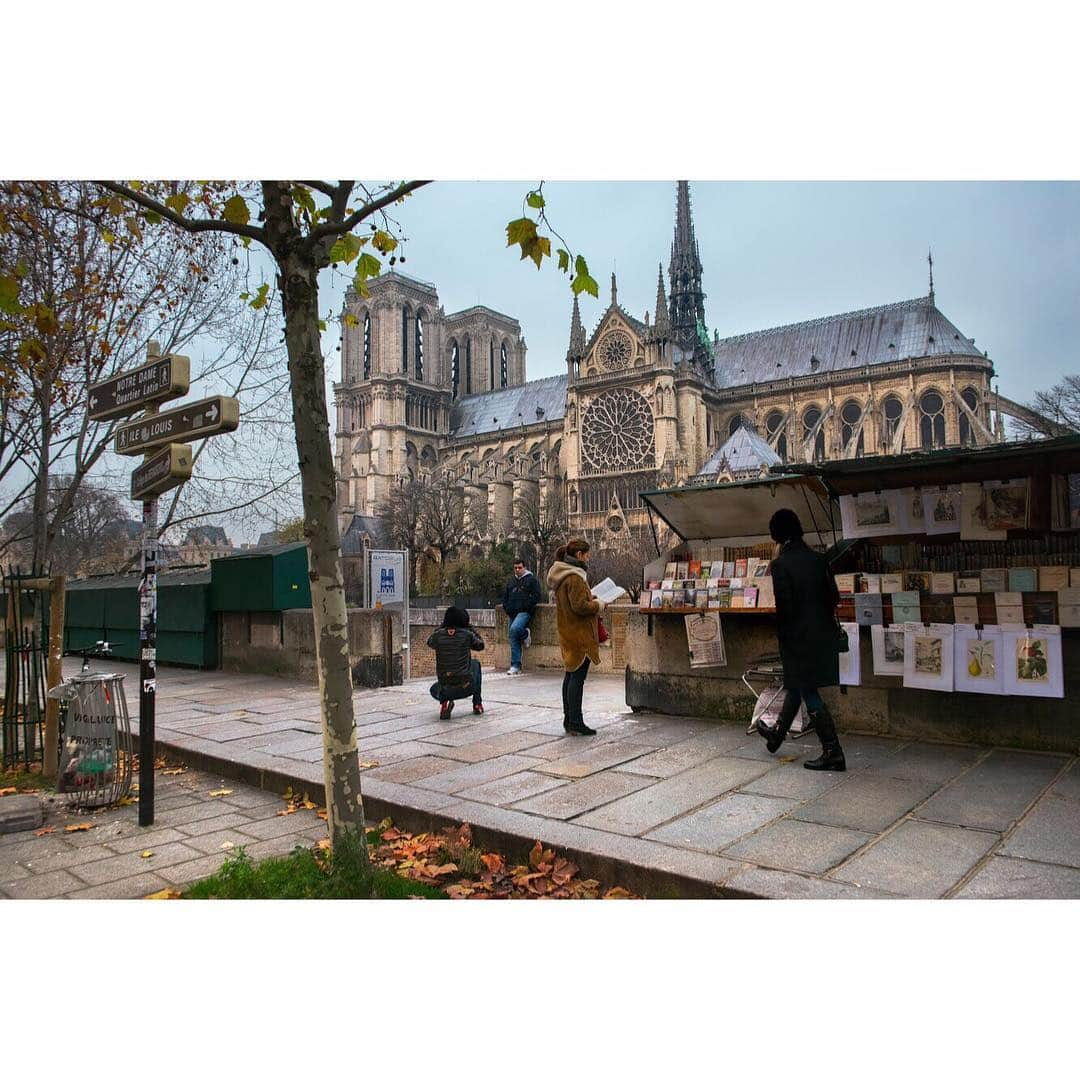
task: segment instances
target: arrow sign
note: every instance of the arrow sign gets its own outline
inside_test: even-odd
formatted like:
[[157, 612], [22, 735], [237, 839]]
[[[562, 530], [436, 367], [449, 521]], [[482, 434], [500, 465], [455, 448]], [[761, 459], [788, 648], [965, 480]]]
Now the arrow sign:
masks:
[[199, 439], [235, 430], [239, 422], [239, 401], [233, 397], [216, 396], [122, 425], [115, 431], [114, 452], [123, 455], [134, 455], [178, 441]]
[[131, 496], [134, 500], [144, 502], [156, 497], [162, 493], [185, 482], [191, 475], [193, 458], [190, 444], [171, 444], [162, 451], [150, 457], [131, 474]]
[[183, 395], [188, 391], [190, 380], [190, 362], [187, 356], [167, 355], [155, 358], [144, 365], [90, 386], [88, 390], [89, 420], [96, 421], [129, 415], [145, 407], [148, 403], [169, 400]]

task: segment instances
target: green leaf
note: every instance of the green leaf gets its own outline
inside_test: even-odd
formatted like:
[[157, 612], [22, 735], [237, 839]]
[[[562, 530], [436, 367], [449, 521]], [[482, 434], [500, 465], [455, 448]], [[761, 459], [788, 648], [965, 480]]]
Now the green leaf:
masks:
[[397, 248], [398, 244], [397, 240], [388, 233], [382, 230], [377, 230], [372, 237], [373, 246], [379, 251], [384, 254], [388, 254]]
[[320, 332], [325, 332], [327, 329], [327, 324], [325, 320], [319, 320], [319, 324], [318, 322]]
[[227, 200], [223, 208], [223, 215], [225, 220], [233, 224], [246, 225], [250, 219], [250, 213], [245, 199], [240, 194], [236, 194]]
[[0, 279], [0, 310], [6, 314], [15, 315], [20, 314], [23, 309], [18, 300], [19, 292], [19, 281], [14, 275], [2, 275]]
[[356, 258], [362, 245], [360, 239], [351, 234], [345, 234], [337, 239], [331, 248], [329, 254], [330, 262], [343, 262], [348, 265]]
[[537, 235], [521, 243], [522, 253], [521, 258], [531, 258], [540, 270], [542, 261], [545, 256], [550, 257], [551, 251], [551, 243], [549, 238]]
[[589, 272], [586, 260], [580, 255], [576, 257], [575, 264], [575, 274], [579, 275], [588, 276]]
[[314, 199], [309, 189], [301, 185], [293, 185], [291, 192], [295, 203], [301, 206], [312, 217], [316, 217], [316, 208]]
[[124, 207], [124, 203], [119, 196], [113, 195], [107, 202], [106, 207], [108, 212], [111, 216], [118, 217], [123, 214]]
[[260, 310], [268, 305], [268, 296], [269, 284], [264, 282], [259, 287], [255, 296], [250, 302], [250, 307], [256, 310]]
[[537, 224], [532, 218], [524, 217], [510, 222], [506, 225], [507, 239], [507, 246], [523, 243], [536, 236]]
[[142, 241], [142, 236], [137, 217], [132, 215], [125, 218], [125, 224], [129, 232], [139, 240]]
[[369, 295], [365, 282], [367, 278], [378, 276], [381, 271], [381, 263], [377, 258], [369, 253], [364, 253], [359, 256], [354, 282], [354, 287], [361, 296], [365, 297]]
[[526, 201], [528, 206], [534, 209], [542, 209], [545, 205], [545, 201], [539, 190], [528, 193]]
[[180, 192], [169, 196], [164, 200], [166, 207], [179, 214], [183, 214], [190, 202], [189, 196], [184, 192]]
[[115, 242], [116, 239], [115, 234], [108, 230], [102, 229], [102, 236], [107, 245], [112, 246]]
[[160, 224], [162, 220], [161, 216], [158, 212], [151, 210], [146, 210], [143, 214], [144, 220], [148, 223], [155, 225]]
[[558, 265], [559, 270], [565, 273], [569, 270], [570, 257], [568, 252], [561, 248], [557, 249]]
[[598, 285], [596, 281], [587, 274], [578, 273], [573, 279], [571, 283], [572, 292], [576, 295], [585, 292], [598, 299]]
[[344, 324], [349, 327], [355, 327], [359, 325], [359, 321], [356, 315], [352, 313], [345, 313], [343, 320]]

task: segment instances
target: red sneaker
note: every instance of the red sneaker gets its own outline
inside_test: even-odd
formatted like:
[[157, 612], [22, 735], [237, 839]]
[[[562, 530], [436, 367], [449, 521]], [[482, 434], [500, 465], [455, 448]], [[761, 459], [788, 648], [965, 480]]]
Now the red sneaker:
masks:
[[454, 704], [453, 700], [446, 700], [441, 703], [440, 714], [440, 720], [447, 720], [451, 718]]
[[484, 713], [484, 707], [482, 703], [473, 703], [472, 709], [474, 714], [479, 715]]

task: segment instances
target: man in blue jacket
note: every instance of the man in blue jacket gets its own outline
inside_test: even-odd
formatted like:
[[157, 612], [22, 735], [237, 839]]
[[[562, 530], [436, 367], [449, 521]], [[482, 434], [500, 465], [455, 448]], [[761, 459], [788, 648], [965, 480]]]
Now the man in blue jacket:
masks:
[[511, 657], [511, 665], [507, 674], [521, 675], [522, 647], [528, 647], [530, 640], [529, 624], [534, 610], [541, 598], [540, 585], [534, 574], [526, 568], [523, 560], [519, 557], [514, 561], [513, 568], [514, 575], [505, 588], [502, 605], [510, 621], [509, 634]]

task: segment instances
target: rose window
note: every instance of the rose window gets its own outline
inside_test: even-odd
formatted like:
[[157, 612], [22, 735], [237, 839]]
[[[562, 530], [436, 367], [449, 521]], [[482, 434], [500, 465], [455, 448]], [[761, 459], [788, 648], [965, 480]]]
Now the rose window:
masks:
[[629, 389], [609, 390], [592, 401], [585, 411], [582, 426], [582, 458], [588, 472], [614, 472], [653, 466], [654, 428], [652, 412], [645, 398], [639, 392]]
[[628, 334], [620, 330], [616, 330], [607, 334], [602, 341], [599, 350], [599, 357], [604, 369], [612, 370], [628, 366], [633, 354], [633, 342]]

